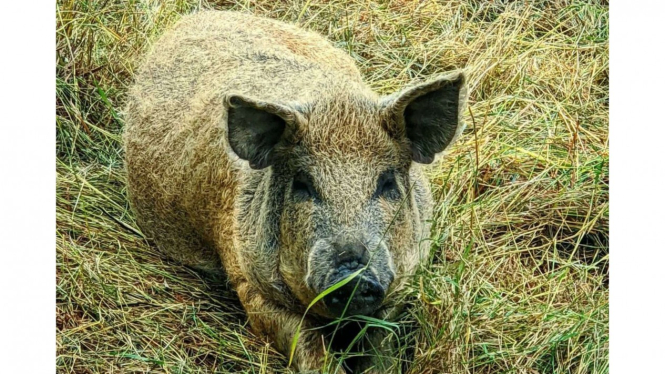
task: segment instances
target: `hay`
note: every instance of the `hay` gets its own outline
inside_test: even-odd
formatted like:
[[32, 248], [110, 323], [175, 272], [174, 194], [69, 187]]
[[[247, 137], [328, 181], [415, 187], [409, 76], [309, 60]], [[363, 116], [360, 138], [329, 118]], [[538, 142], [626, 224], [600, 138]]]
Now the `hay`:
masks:
[[436, 225], [432, 243], [435, 259], [413, 281], [411, 293], [418, 300], [400, 324], [415, 327], [402, 337], [403, 359], [410, 361], [410, 373], [564, 373], [608, 373], [608, 218], [608, 100], [608, 6], [604, 2], [570, 1], [491, 2], [468, 0], [449, 2], [272, 1], [203, 3], [194, 0], [156, 1], [86, 2], [59, 0], [57, 4], [57, 352], [57, 372], [250, 372], [285, 371], [285, 358], [246, 330], [244, 314], [230, 291], [218, 279], [203, 279], [201, 275], [166, 260], [143, 239], [127, 206], [120, 138], [122, 122], [117, 112], [140, 56], [159, 33], [183, 14], [201, 7], [238, 10], [295, 22], [326, 35], [355, 59], [369, 83], [380, 93], [389, 93], [416, 79], [464, 66], [471, 90], [466, 132], [449, 154], [429, 171], [436, 200]]

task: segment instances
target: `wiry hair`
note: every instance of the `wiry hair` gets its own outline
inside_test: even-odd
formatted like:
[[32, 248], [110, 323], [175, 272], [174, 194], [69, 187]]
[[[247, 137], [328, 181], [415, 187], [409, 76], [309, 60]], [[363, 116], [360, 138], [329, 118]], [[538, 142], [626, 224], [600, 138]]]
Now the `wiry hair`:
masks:
[[[283, 23], [238, 13], [209, 11], [187, 16], [158, 40], [140, 68], [125, 111], [126, 129], [124, 136], [130, 202], [143, 229], [167, 255], [188, 265], [210, 270], [224, 268], [248, 314], [253, 330], [270, 337], [281, 351], [287, 350], [305, 307], [319, 292], [310, 285], [324, 282], [333, 254], [330, 243], [343, 233], [381, 248], [371, 269], [390, 292], [379, 317], [388, 317], [398, 308], [399, 290], [428, 252], [418, 243], [428, 235], [432, 200], [418, 162], [427, 163], [448, 146], [464, 127], [459, 118], [465, 99], [464, 76], [456, 73], [382, 99], [365, 85], [352, 59], [320, 36]], [[299, 369], [315, 369], [321, 364], [323, 350], [320, 332], [306, 331], [301, 338], [294, 358]], [[321, 203], [292, 201], [291, 195], [294, 176], [307, 171]], [[401, 202], [374, 196], [382, 173], [394, 175]], [[304, 327], [315, 327], [317, 318], [307, 318]], [[328, 316], [319, 304], [313, 311], [320, 316]]]

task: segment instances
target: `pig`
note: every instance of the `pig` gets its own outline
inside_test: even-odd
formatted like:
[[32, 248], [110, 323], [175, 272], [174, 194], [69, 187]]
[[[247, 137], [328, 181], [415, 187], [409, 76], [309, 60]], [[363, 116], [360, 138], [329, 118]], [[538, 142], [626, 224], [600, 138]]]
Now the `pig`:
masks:
[[[403, 306], [405, 287], [417, 268], [428, 260], [433, 200], [423, 168], [452, 145], [464, 129], [463, 116], [467, 94], [464, 72], [454, 71], [412, 84], [390, 95], [381, 96], [368, 87], [351, 57], [317, 34], [286, 23], [236, 12], [203, 11], [183, 17], [151, 46], [137, 72], [124, 109], [125, 129], [123, 136], [129, 200], [139, 226], [164, 254], [186, 265], [206, 271], [223, 270], [246, 312], [253, 333], [264, 337], [289, 358], [296, 331], [301, 328], [291, 363], [298, 372], [320, 372], [326, 358], [327, 336], [317, 328], [340, 316], [370, 316], [387, 320], [394, 319]], [[305, 316], [306, 307], [320, 294], [354, 274], [355, 278], [314, 304]], [[359, 369], [379, 368], [379, 360], [371, 356], [357, 364]], [[381, 333], [367, 333], [368, 341], [380, 341]]]

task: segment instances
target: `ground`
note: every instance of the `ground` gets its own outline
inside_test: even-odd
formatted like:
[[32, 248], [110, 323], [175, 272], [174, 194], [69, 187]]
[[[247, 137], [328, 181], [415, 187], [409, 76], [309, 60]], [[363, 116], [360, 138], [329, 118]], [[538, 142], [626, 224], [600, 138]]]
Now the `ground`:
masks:
[[140, 58], [152, 41], [184, 14], [203, 8], [230, 9], [285, 20], [322, 33], [356, 60], [368, 83], [380, 93], [391, 93], [411, 81], [463, 67], [470, 80], [470, 104], [465, 116], [468, 128], [451, 151], [428, 171], [436, 201], [436, 220], [431, 242], [434, 259], [411, 281], [412, 306], [396, 325], [402, 331], [400, 355], [407, 373], [607, 373], [609, 352], [608, 115], [609, 107], [608, 4], [604, 1], [492, 1], [470, 0], [446, 1], [268, 1], [142, 0], [103, 1], [57, 0], [57, 76], [56, 80], [57, 172], [57, 371], [62, 373], [207, 372], [236, 373], [287, 372], [285, 357], [248, 331], [242, 309], [222, 279], [204, 276], [165, 259], [139, 232], [127, 203], [121, 143], [123, 100]]

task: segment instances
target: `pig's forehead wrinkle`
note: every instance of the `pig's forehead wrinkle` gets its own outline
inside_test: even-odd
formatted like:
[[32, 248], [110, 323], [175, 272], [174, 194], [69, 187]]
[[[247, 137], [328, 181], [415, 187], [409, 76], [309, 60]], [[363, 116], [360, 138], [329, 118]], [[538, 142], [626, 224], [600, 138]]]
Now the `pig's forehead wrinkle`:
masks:
[[307, 153], [314, 159], [333, 159], [342, 162], [352, 162], [352, 160], [357, 158], [367, 160], [364, 162], [370, 162], [374, 159], [391, 158], [392, 155], [398, 153], [398, 144], [388, 137], [387, 134], [377, 133], [384, 130], [380, 128], [376, 128], [374, 133], [365, 129], [359, 130], [350, 126], [342, 126], [345, 127], [326, 133], [322, 133], [318, 136], [308, 137], [301, 143], [304, 147]]
[[356, 152], [383, 147], [391, 145], [391, 139], [387, 132], [383, 129], [384, 119], [378, 106], [374, 101], [361, 97], [353, 97], [339, 98], [335, 100], [323, 100], [313, 105], [308, 114], [308, 121], [303, 134], [302, 142], [314, 153], [321, 152], [325, 153], [337, 149], [349, 152]]
[[299, 143], [302, 153], [307, 159], [309, 163], [325, 165], [330, 164], [334, 167], [349, 166], [355, 163], [371, 164], [396, 162], [409, 155], [404, 154], [405, 147], [387, 133], [382, 127], [379, 121], [370, 121], [366, 120], [362, 122], [341, 118], [326, 119], [329, 123], [325, 126], [317, 126], [315, 131], [310, 131], [305, 134]]

